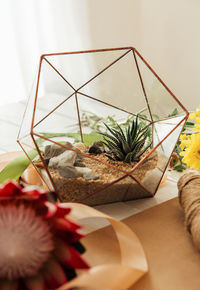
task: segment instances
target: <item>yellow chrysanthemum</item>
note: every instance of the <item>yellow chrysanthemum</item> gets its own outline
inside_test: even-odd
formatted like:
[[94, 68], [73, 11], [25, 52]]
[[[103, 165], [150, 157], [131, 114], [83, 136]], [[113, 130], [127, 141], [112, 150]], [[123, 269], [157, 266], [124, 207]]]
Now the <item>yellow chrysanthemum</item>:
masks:
[[196, 118], [196, 113], [191, 113], [189, 116], [190, 119], [193, 120]]
[[200, 117], [198, 117], [200, 116], [196, 117], [195, 121], [199, 124], [200, 124]]
[[180, 138], [181, 142], [180, 146], [181, 150], [183, 150], [191, 145], [191, 135], [181, 135]]
[[193, 120], [194, 120], [198, 123], [200, 123], [200, 106], [198, 106], [196, 112], [191, 113], [189, 116], [190, 119]]
[[200, 132], [200, 123], [196, 123], [198, 124], [195, 124], [192, 130], [192, 132]]
[[198, 134], [192, 134], [191, 137], [190, 143], [186, 144], [189, 146], [185, 146], [185, 151], [181, 152], [180, 155], [183, 156], [183, 160], [182, 161], [189, 167], [196, 170], [200, 169], [200, 133], [196, 133]]

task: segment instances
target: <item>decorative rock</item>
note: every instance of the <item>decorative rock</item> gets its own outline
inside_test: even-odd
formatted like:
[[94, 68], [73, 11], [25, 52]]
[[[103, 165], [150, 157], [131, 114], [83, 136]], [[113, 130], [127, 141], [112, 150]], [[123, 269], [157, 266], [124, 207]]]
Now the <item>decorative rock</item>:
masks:
[[64, 168], [59, 168], [58, 170], [61, 176], [65, 177], [66, 178], [73, 178], [82, 177], [87, 180], [95, 180], [99, 178], [97, 175], [93, 174], [91, 169], [84, 167], [86, 168], [78, 167], [68, 166]]
[[[76, 161], [77, 162], [81, 162], [83, 158], [83, 156], [79, 154], [77, 154]], [[77, 149], [76, 147], [75, 149]]]
[[[50, 144], [52, 145], [48, 145], [45, 147], [44, 154], [44, 159], [52, 159], [50, 158], [55, 157], [61, 154], [67, 150], [67, 149], [61, 146], [54, 144]], [[70, 148], [72, 148], [73, 147], [71, 143], [69, 142], [67, 142], [64, 144]]]
[[98, 176], [94, 174], [93, 174], [91, 169], [84, 167], [86, 168], [76, 167], [77, 173], [81, 175], [78, 176], [82, 176], [84, 179], [89, 180], [94, 180], [99, 178], [99, 176]]
[[76, 171], [78, 176], [84, 176], [84, 174], [87, 174], [92, 173], [92, 170], [88, 168], [84, 167], [76, 167]]
[[75, 162], [77, 155], [74, 151], [68, 150], [66, 150], [61, 154], [57, 156], [50, 159], [48, 166], [54, 168], [64, 168], [68, 166], [73, 166]]
[[99, 141], [98, 142], [94, 142], [89, 148], [88, 152], [92, 154], [99, 154], [104, 153], [105, 150], [103, 142]]
[[[86, 179], [87, 180], [95, 180], [99, 178], [100, 177], [94, 174], [93, 174], [91, 169], [85, 167], [85, 165], [83, 162], [83, 156], [78, 154], [75, 152], [54, 144], [45, 147], [44, 157], [48, 166], [52, 168], [57, 169], [60, 175], [66, 178], [73, 178], [82, 177]], [[84, 152], [85, 150], [86, 146], [82, 143], [77, 144], [78, 146], [73, 147], [73, 145], [69, 142], [64, 143], [70, 148], [73, 148], [80, 152], [81, 148], [80, 147], [84, 148]], [[95, 142], [97, 146], [102, 147], [103, 142]], [[100, 143], [102, 144], [97, 144]], [[104, 146], [103, 149], [104, 151]]]
[[82, 162], [79, 160], [78, 161], [76, 160], [74, 164], [75, 167], [86, 167], [86, 165]]
[[58, 170], [60, 175], [66, 178], [75, 178], [80, 176], [77, 176], [76, 168], [72, 166], [70, 166], [63, 168], [59, 168]]
[[99, 179], [99, 176], [92, 173], [92, 172], [90, 173], [85, 173], [83, 176], [84, 179], [89, 180], [95, 180]]

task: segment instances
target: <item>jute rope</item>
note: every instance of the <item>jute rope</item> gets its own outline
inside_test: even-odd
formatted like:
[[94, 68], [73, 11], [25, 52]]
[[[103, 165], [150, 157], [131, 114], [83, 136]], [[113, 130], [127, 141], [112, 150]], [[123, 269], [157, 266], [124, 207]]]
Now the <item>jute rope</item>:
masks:
[[200, 173], [198, 172], [192, 171], [185, 174], [180, 178], [178, 182], [179, 196], [179, 200], [180, 204], [183, 209], [185, 216], [185, 224], [187, 229], [192, 236], [193, 241], [196, 247], [200, 250]]

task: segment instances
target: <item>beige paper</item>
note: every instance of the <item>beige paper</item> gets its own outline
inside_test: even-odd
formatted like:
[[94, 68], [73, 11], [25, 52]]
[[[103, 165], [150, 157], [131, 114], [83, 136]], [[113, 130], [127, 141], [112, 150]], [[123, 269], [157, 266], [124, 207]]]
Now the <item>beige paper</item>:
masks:
[[[149, 270], [138, 282], [130, 287], [129, 290], [200, 290], [200, 254], [194, 246], [191, 238], [184, 226], [184, 215], [180, 206], [177, 197], [160, 205], [156, 206], [123, 220], [123, 222], [131, 228], [136, 234], [140, 240], [145, 252], [148, 264]], [[113, 231], [111, 227], [106, 227], [90, 234], [84, 238], [83, 242], [88, 250], [85, 256], [90, 263], [99, 264], [111, 260], [117, 263], [120, 261], [119, 256], [119, 249], [116, 245], [116, 240]], [[117, 275], [113, 275], [113, 279], [117, 279]], [[104, 275], [104, 280], [108, 277]]]

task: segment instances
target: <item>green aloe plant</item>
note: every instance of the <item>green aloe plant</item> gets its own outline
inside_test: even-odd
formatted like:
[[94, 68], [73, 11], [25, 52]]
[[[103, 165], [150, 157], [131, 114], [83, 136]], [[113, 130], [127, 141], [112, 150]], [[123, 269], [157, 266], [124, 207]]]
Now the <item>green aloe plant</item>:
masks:
[[107, 157], [113, 160], [118, 161], [123, 161], [127, 163], [134, 161], [138, 161], [141, 155], [150, 147], [152, 143], [150, 140], [150, 128], [148, 127], [143, 128], [143, 124], [138, 119], [138, 114], [135, 119], [133, 119], [132, 123], [128, 125], [125, 129], [122, 129], [120, 125], [116, 123], [118, 127], [114, 128], [111, 128], [104, 123], [109, 133], [100, 133], [104, 138], [103, 142], [109, 150], [106, 154]]

